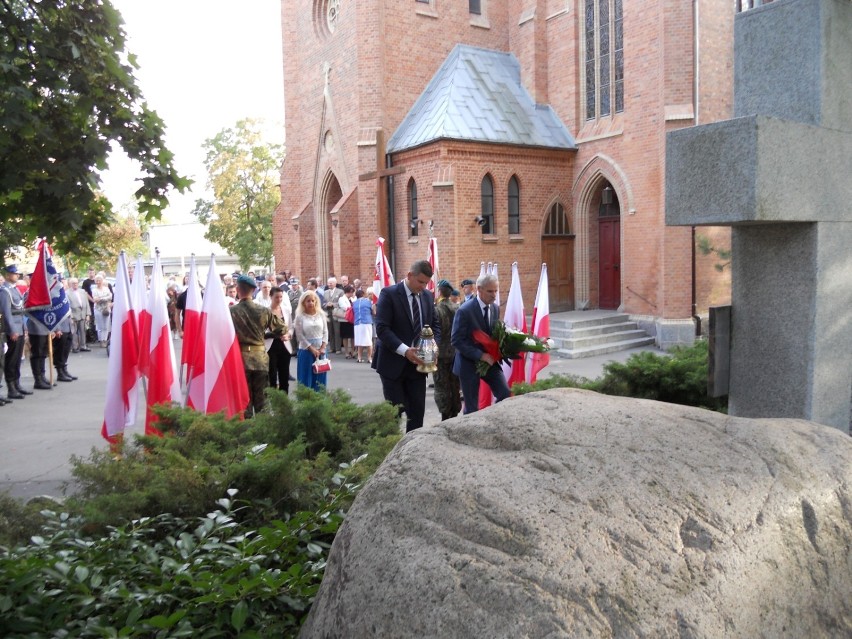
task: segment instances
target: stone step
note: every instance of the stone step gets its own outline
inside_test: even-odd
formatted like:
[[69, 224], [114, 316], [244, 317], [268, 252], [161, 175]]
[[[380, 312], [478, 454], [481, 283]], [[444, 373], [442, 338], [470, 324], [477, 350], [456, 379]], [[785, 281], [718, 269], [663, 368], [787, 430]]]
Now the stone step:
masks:
[[561, 328], [555, 328], [551, 324], [551, 336], [555, 339], [575, 339], [625, 331], [636, 330], [638, 327], [636, 322], [626, 321], [624, 322], [614, 323], [577, 329]]
[[571, 338], [563, 338], [558, 341], [560, 348], [571, 350], [582, 350], [589, 347], [614, 343], [620, 343], [639, 338], [644, 338], [649, 337], [645, 331], [640, 329], [633, 323], [632, 329], [609, 333], [599, 334], [594, 334], [583, 336], [577, 336], [576, 331]]
[[551, 351], [551, 354], [567, 359], [577, 359], [597, 356], [638, 347], [653, 345], [656, 339], [646, 334], [645, 337], [641, 337], [627, 340], [571, 350], [562, 348]]
[[551, 329], [556, 328], [571, 330], [580, 329], [585, 329], [599, 326], [629, 322], [629, 316], [625, 314], [609, 314], [603, 316], [579, 319], [550, 317], [550, 325]]

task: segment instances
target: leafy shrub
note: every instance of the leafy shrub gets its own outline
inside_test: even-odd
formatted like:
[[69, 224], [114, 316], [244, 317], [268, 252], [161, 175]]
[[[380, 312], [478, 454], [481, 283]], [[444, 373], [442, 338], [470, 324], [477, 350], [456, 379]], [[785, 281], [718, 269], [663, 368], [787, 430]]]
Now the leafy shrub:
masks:
[[65, 514], [44, 513], [49, 519], [42, 536], [34, 537], [31, 543], [0, 554], [0, 578], [5, 586], [0, 598], [0, 637], [224, 637], [294, 637], [320, 584], [330, 544], [359, 486], [338, 472], [333, 478], [334, 490], [326, 490], [318, 507], [256, 528], [243, 523], [236, 513], [254, 508], [250, 501], [241, 506], [229, 497], [218, 500], [219, 510], [193, 520], [167, 515], [139, 519], [122, 526], [111, 527], [103, 537], [91, 538], [80, 532], [82, 521]]
[[702, 339], [687, 347], [681, 346], [673, 348], [666, 356], [645, 351], [631, 355], [625, 363], [611, 362], [604, 366], [604, 375], [592, 381], [573, 376], [554, 376], [540, 380], [533, 384], [524, 384], [513, 386], [515, 395], [538, 390], [562, 387], [581, 388], [606, 394], [651, 399], [685, 405], [701, 407], [723, 412], [727, 410], [727, 398], [710, 398], [707, 394], [708, 364], [708, 343]]
[[38, 532], [46, 520], [41, 512], [43, 506], [36, 500], [32, 503], [24, 504], [19, 500], [3, 492], [0, 496], [0, 546], [8, 547], [27, 539]]
[[164, 437], [138, 437], [137, 445], [127, 444], [119, 461], [106, 451], [93, 451], [87, 459], [72, 458], [74, 476], [80, 489], [67, 501], [70, 512], [82, 514], [90, 525], [112, 524], [167, 513], [180, 517], [201, 516], [227, 488], [239, 488], [241, 497], [265, 505], [262, 515], [258, 508], [251, 512], [263, 519], [312, 508], [340, 464], [369, 452], [367, 459], [352, 470], [356, 479], [369, 477], [400, 438], [396, 411], [387, 403], [357, 406], [344, 391], [318, 393], [300, 386], [293, 401], [284, 392], [269, 390], [269, 411], [250, 420], [226, 419], [221, 415], [204, 415], [188, 409], [164, 407], [157, 409]]

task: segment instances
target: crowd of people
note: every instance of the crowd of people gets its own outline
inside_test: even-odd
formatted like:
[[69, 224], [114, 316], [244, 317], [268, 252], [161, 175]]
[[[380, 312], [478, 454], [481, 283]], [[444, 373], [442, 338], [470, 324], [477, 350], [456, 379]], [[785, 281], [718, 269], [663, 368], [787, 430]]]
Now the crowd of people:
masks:
[[[476, 328], [490, 334], [500, 309], [494, 304], [498, 283], [493, 275], [461, 281], [460, 290], [444, 279], [437, 283], [434, 296], [427, 288], [433, 274], [429, 262], [417, 261], [400, 283], [383, 289], [379, 297], [359, 279], [329, 276], [321, 287], [321, 277], [310, 278], [304, 283], [287, 271], [257, 277], [255, 273], [224, 275], [222, 285], [242, 354], [250, 398], [245, 414], [248, 418], [264, 408], [267, 386], [289, 393], [291, 381], [320, 392], [327, 386], [332, 355], [370, 365], [379, 375], [385, 399], [406, 415], [406, 431], [421, 427], [423, 422], [427, 376], [416, 368], [422, 362], [417, 345], [423, 326], [431, 325], [438, 348], [437, 369], [433, 374], [435, 401], [443, 420], [478, 409], [480, 378], [475, 365], [479, 359], [491, 365], [484, 379], [498, 402], [510, 395], [500, 368], [471, 337]], [[113, 297], [112, 287], [105, 273], [90, 269], [82, 284], [75, 276], [62, 280], [72, 312], [51, 335], [34, 323], [27, 323], [23, 307], [28, 279], [13, 265], [7, 265], [0, 278], [0, 345], [5, 345], [4, 377], [7, 388], [5, 398], [0, 394], [0, 406], [33, 393], [20, 385], [20, 362], [29, 356], [36, 390], [48, 390], [53, 387], [46, 374], [47, 359], [51, 353], [57, 381], [68, 382], [76, 379], [67, 369], [68, 353], [91, 352], [90, 344], [108, 348]], [[189, 277], [169, 276], [164, 293], [174, 338], [182, 338]], [[296, 359], [295, 376], [291, 370], [291, 360]]]

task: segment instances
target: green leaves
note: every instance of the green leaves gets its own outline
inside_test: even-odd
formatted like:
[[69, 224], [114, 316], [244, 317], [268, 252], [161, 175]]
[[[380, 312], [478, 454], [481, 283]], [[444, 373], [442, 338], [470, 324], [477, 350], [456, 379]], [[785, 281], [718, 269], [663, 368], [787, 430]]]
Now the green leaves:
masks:
[[194, 213], [201, 222], [208, 225], [207, 239], [216, 242], [238, 257], [242, 268], [247, 269], [254, 265], [265, 265], [271, 262], [272, 255], [271, 226], [273, 213], [280, 200], [280, 168], [285, 154], [281, 145], [264, 143], [261, 138], [258, 121], [241, 119], [234, 129], [225, 129], [205, 142], [205, 163], [208, 173], [208, 186], [213, 193], [213, 200], [197, 200]]
[[6, 0], [0, 4], [0, 259], [13, 247], [30, 244], [37, 236], [46, 236], [61, 254], [93, 240], [97, 227], [111, 220], [112, 208], [97, 201], [98, 173], [105, 165], [110, 141], [114, 141], [131, 159], [138, 160], [146, 176], [138, 193], [140, 213], [149, 220], [158, 218], [172, 189], [185, 190], [191, 182], [178, 174], [163, 143], [165, 128], [159, 117], [145, 104], [134, 77], [135, 59], [126, 52], [121, 17], [108, 1], [90, 3], [85, 0]]

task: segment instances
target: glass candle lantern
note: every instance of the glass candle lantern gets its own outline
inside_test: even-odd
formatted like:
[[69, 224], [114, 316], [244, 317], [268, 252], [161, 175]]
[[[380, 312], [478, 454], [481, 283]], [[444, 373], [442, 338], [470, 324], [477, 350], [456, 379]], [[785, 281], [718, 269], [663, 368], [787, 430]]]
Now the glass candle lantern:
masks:
[[420, 337], [415, 340], [414, 347], [417, 351], [418, 357], [424, 362], [416, 367], [419, 373], [434, 373], [437, 369], [438, 346], [434, 339], [434, 333], [429, 325], [424, 325], [422, 329]]

